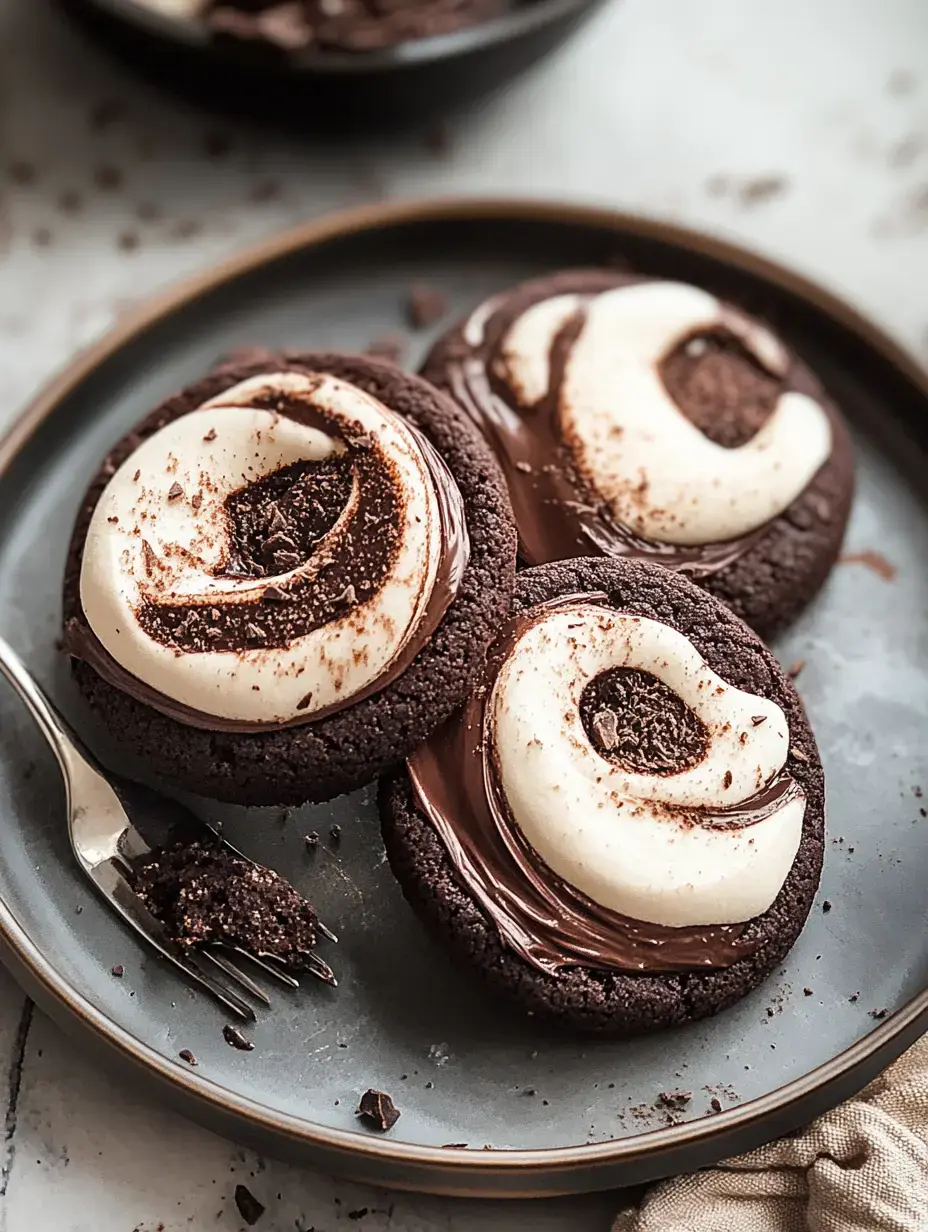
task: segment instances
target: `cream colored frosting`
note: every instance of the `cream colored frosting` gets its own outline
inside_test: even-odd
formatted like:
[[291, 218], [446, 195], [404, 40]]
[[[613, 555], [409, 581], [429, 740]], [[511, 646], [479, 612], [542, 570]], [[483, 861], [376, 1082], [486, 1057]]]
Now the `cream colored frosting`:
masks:
[[[600, 905], [633, 918], [672, 927], [743, 922], [766, 911], [780, 891], [798, 850], [806, 803], [801, 789], [789, 794], [774, 812], [753, 824], [723, 828], [704, 823], [708, 812], [746, 802], [782, 771], [791, 742], [786, 716], [774, 702], [734, 688], [714, 672], [685, 635], [663, 623], [579, 601], [541, 617], [520, 636], [497, 677], [487, 714], [503, 792], [514, 820], [527, 840], [552, 870]], [[580, 697], [586, 685], [601, 673], [618, 666], [649, 672], [671, 688], [704, 723], [708, 733], [707, 755], [692, 768], [672, 774], [631, 773], [595, 750], [580, 718]]]
[[[85, 544], [80, 583], [81, 606], [92, 631], [117, 663], [160, 693], [208, 715], [247, 722], [274, 723], [313, 713], [346, 700], [378, 678], [407, 642], [422, 616], [436, 578], [441, 549], [440, 517], [434, 485], [417, 439], [410, 427], [371, 396], [347, 382], [327, 374], [278, 373], [250, 378], [170, 423], [143, 442], [112, 476], [93, 514]], [[358, 480], [344, 511], [306, 564], [272, 579], [213, 576], [226, 557], [228, 520], [223, 504], [230, 493], [291, 463], [327, 458], [345, 451], [341, 439], [254, 405], [264, 395], [282, 392], [313, 405], [352, 431], [366, 433], [400, 495], [402, 515], [399, 546], [382, 585], [368, 601], [345, 605], [345, 613], [286, 646], [180, 653], [147, 635], [135, 613], [144, 602], [219, 606], [258, 599], [269, 584], [315, 576], [334, 538], [342, 534], [358, 510]], [[176, 483], [183, 495], [169, 496]]]
[[831, 453], [831, 427], [823, 408], [808, 395], [787, 391], [780, 396], [776, 408], [751, 440], [729, 450], [708, 439], [675, 405], [660, 376], [661, 361], [691, 334], [723, 327], [731, 331], [760, 364], [774, 375], [784, 375], [789, 357], [774, 335], [698, 288], [674, 282], [646, 282], [610, 290], [585, 301], [576, 295], [556, 296], [533, 305], [512, 324], [503, 341], [499, 360], [504, 374], [527, 408], [549, 393], [551, 345], [562, 328], [583, 303], [585, 320], [568, 356], [559, 393], [558, 411], [562, 434], [583, 476], [617, 521], [645, 539], [682, 545], [697, 545], [728, 540], [750, 533], [783, 512], [801, 493]]

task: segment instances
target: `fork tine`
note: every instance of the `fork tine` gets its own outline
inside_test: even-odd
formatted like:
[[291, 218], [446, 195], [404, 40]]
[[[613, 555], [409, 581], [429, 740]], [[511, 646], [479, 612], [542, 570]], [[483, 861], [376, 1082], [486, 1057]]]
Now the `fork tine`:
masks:
[[266, 1006], [270, 1006], [270, 1000], [259, 985], [227, 958], [213, 949], [201, 951], [203, 957], [214, 963], [219, 967], [234, 981]]
[[[338, 987], [337, 980], [331, 968], [312, 951], [305, 958], [307, 971], [332, 987]], [[261, 958], [273, 958], [272, 955], [261, 954]]]
[[128, 924], [163, 957], [191, 979], [201, 985], [233, 1014], [247, 1021], [255, 1021], [255, 1014], [251, 1006], [212, 977], [197, 960], [195, 955], [186, 955], [182, 958], [173, 950], [161, 924], [148, 910], [132, 889], [116, 861], [110, 860], [102, 863], [93, 870], [91, 876], [97, 888]]
[[330, 941], [333, 943], [337, 943], [338, 939], [337, 935], [325, 926], [321, 921], [317, 919], [316, 926], [319, 932]]
[[312, 974], [335, 989], [339, 985], [333, 971], [327, 964], [314, 953], [310, 953], [307, 962], [307, 970]]
[[281, 969], [272, 963], [269, 955], [259, 956], [239, 947], [233, 947], [235, 953], [247, 959], [260, 969], [286, 986], [292, 988], [300, 988], [299, 981], [289, 973]]

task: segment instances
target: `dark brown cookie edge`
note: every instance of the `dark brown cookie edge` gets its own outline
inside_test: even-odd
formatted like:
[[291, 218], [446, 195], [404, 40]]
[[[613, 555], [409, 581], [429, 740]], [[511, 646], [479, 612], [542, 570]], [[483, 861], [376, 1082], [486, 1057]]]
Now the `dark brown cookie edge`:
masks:
[[402, 759], [461, 702], [482, 663], [486, 648], [509, 607], [514, 574], [515, 532], [505, 484], [490, 451], [464, 415], [449, 399], [418, 377], [372, 358], [326, 352], [285, 352], [248, 363], [224, 365], [164, 401], [110, 450], [82, 501], [69, 546], [64, 583], [64, 621], [82, 618], [78, 586], [83, 547], [91, 515], [111, 475], [144, 439], [223, 390], [251, 376], [274, 371], [325, 371], [349, 380], [386, 403], [419, 427], [443, 456], [463, 495], [472, 552], [457, 596], [432, 638], [401, 677], [373, 696], [317, 722], [278, 731], [249, 734], [212, 732], [178, 723], [106, 683], [82, 661], [73, 660], [73, 674], [83, 696], [114, 739], [144, 761], [150, 774], [181, 788], [226, 802], [247, 805], [287, 805], [324, 800], [365, 784]]
[[524, 570], [517, 578], [513, 607], [515, 612], [561, 594], [607, 591], [612, 602], [626, 610], [673, 624], [690, 637], [712, 668], [736, 686], [770, 697], [785, 710], [793, 739], [787, 767], [808, 794], [800, 851], [772, 908], [750, 923], [746, 935], [764, 942], [755, 953], [726, 969], [675, 974], [638, 975], [574, 968], [555, 978], [533, 967], [502, 944], [497, 931], [460, 883], [436, 831], [414, 805], [408, 774], [403, 769], [381, 782], [379, 797], [383, 835], [390, 863], [406, 898], [420, 919], [461, 965], [476, 970], [490, 988], [537, 1017], [566, 1028], [606, 1035], [631, 1035], [681, 1024], [720, 1012], [752, 991], [782, 960], [803, 930], [819, 882], [824, 852], [824, 779], [815, 741], [798, 694], [761, 640], [725, 607], [690, 582], [655, 565], [602, 558], [584, 558]]

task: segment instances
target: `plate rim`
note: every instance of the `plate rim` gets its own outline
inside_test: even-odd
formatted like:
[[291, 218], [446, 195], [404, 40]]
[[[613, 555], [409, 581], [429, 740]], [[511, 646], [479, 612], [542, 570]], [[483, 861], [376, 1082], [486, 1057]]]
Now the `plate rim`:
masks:
[[[614, 1180], [595, 1181], [611, 1168], [658, 1162], [662, 1156], [687, 1147], [706, 1148], [722, 1139], [729, 1145], [711, 1155], [717, 1159], [739, 1147], [734, 1138], [846, 1083], [845, 1098], [902, 1052], [928, 1025], [928, 987], [915, 994], [906, 1004], [842, 1052], [783, 1086], [714, 1116], [613, 1140], [572, 1146], [488, 1151], [420, 1145], [317, 1124], [306, 1118], [272, 1110], [164, 1056], [107, 1017], [54, 969], [0, 894], [0, 954], [19, 982], [55, 1020], [114, 1050], [166, 1089], [173, 1103], [197, 1119], [204, 1106], [224, 1124], [261, 1132], [324, 1155], [327, 1166], [356, 1172], [359, 1156], [379, 1182], [436, 1192], [524, 1196], [588, 1190], [614, 1184]], [[555, 200], [458, 196], [394, 201], [339, 210], [272, 235], [166, 288], [126, 312], [102, 337], [78, 353], [36, 392], [0, 438], [0, 482], [35, 432], [65, 398], [98, 367], [151, 326], [204, 295], [281, 258], [337, 239], [398, 226], [460, 220], [550, 222], [660, 240], [718, 259], [796, 295], [823, 311], [898, 369], [928, 401], [928, 372], [906, 349], [844, 299], [798, 272], [718, 235], [650, 217], [603, 207]], [[558, 1177], [555, 1186], [533, 1184], [533, 1179]], [[786, 1131], [778, 1120], [770, 1137]]]

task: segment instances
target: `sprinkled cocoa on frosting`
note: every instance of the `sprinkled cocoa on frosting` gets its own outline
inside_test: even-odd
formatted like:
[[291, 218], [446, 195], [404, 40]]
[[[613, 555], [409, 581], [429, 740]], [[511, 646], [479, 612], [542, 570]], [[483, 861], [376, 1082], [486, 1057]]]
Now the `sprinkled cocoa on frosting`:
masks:
[[[522, 558], [530, 564], [594, 553], [649, 558], [701, 578], [719, 572], [751, 550], [770, 523], [803, 492], [831, 454], [832, 431], [816, 385], [769, 330], [696, 287], [613, 273], [598, 278], [590, 272], [576, 274], [577, 287], [522, 301], [519, 290], [484, 303], [426, 365], [425, 373], [450, 390], [490, 442], [506, 473], [519, 529]], [[552, 280], [569, 288], [570, 274]]]
[[415, 428], [357, 387], [329, 375], [290, 372], [257, 375], [221, 393], [145, 440], [113, 475], [94, 512], [84, 550], [81, 578], [82, 619], [68, 625], [68, 649], [114, 685], [182, 722], [218, 730], [259, 730], [312, 721], [376, 692], [401, 673], [436, 627], [455, 595], [469, 552], [460, 493], [439, 455]]
[[[778, 894], [798, 849], [805, 807], [804, 790], [784, 771], [790, 731], [778, 705], [734, 688], [711, 671], [687, 638], [666, 624], [613, 611], [604, 595], [565, 596], [512, 617], [491, 651], [484, 680], [460, 712], [413, 754], [408, 764], [416, 802], [440, 837], [458, 874], [505, 940], [521, 957], [545, 972], [576, 965], [634, 971], [679, 971], [728, 966], [757, 948], [742, 937], [745, 922], [765, 911]], [[660, 708], [668, 731], [682, 738], [677, 752], [660, 738], [639, 738]]]

